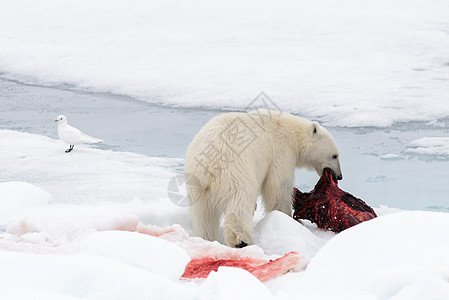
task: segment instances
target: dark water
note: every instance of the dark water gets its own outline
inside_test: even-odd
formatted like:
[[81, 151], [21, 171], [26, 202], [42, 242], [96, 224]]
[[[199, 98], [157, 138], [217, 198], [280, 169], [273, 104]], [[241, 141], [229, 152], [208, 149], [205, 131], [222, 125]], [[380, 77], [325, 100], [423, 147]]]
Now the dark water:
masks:
[[[66, 115], [70, 124], [90, 135], [103, 139], [103, 143], [92, 146], [103, 149], [141, 153], [149, 156], [184, 157], [187, 146], [193, 137], [208, 120], [223, 112], [214, 110], [165, 107], [145, 103], [126, 96], [75, 91], [59, 87], [55, 88], [27, 85], [0, 78], [0, 128], [29, 132], [57, 138], [57, 124], [52, 121], [60, 114]], [[407, 145], [413, 140], [426, 136], [449, 136], [447, 128], [436, 128], [417, 123], [408, 123], [386, 128], [327, 128], [334, 136], [339, 147], [344, 178], [340, 183], [341, 187], [373, 206], [383, 205], [406, 209], [432, 209], [449, 211], [449, 157], [418, 156], [406, 153]], [[296, 186], [305, 191], [312, 189], [318, 178], [316, 174], [302, 170], [297, 172]]]

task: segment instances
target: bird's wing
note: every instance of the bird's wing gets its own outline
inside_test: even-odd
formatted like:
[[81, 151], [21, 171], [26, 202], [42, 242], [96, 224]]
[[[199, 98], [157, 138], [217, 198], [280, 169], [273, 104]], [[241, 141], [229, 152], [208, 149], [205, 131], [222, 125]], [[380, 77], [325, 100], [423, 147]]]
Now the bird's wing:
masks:
[[97, 139], [85, 134], [76, 128], [73, 127], [67, 124], [61, 128], [58, 128], [58, 134], [61, 139], [66, 142], [72, 145], [75, 145], [85, 143], [96, 143], [102, 141], [99, 139]]
[[86, 134], [81, 132], [81, 133], [83, 137], [83, 143], [95, 143], [102, 142], [103, 140], [96, 138], [90, 136]]

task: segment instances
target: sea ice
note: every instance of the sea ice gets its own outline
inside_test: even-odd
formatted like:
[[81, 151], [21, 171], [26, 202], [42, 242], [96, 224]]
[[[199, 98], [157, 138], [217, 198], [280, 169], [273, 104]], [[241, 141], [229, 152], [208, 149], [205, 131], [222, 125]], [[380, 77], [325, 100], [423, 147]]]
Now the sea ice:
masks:
[[406, 151], [408, 153], [418, 154], [437, 157], [442, 158], [449, 158], [449, 137], [424, 137], [419, 139], [412, 141]]
[[448, 117], [449, 75], [448, 71], [449, 53], [449, 37], [447, 33], [449, 5], [447, 1], [395, 1], [381, 0], [369, 3], [352, 0], [337, 2], [330, 0], [300, 2], [292, 0], [279, 3], [266, 0], [207, 2], [196, 0], [149, 1], [131, 0], [126, 2], [47, 0], [36, 3], [25, 0], [0, 2], [0, 71], [3, 77], [16, 79], [25, 82], [126, 95], [148, 102], [178, 106], [245, 110], [264, 103], [255, 97], [263, 90], [277, 106], [283, 110], [320, 120], [330, 125], [347, 126], [390, 126], [393, 122], [430, 121]]

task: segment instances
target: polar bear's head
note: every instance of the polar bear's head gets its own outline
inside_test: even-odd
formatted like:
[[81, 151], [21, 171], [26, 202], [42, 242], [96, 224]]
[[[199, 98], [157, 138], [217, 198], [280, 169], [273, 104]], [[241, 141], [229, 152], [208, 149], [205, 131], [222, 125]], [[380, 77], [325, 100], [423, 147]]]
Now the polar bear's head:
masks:
[[340, 180], [342, 179], [342, 175], [339, 158], [339, 152], [336, 145], [335, 141], [331, 134], [324, 128], [320, 126], [317, 122], [312, 122], [312, 123], [309, 129], [309, 136], [311, 141], [309, 150], [306, 159], [310, 169], [314, 169], [320, 177], [322, 175], [325, 168], [330, 168], [334, 172], [337, 179]]

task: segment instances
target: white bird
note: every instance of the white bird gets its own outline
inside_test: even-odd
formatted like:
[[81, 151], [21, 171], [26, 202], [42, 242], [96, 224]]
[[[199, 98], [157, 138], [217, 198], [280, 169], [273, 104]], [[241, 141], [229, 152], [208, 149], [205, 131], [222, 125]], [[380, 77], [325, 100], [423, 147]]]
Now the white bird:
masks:
[[65, 150], [66, 154], [73, 150], [75, 144], [76, 145], [86, 143], [97, 143], [102, 141], [102, 140], [90, 136], [71, 126], [67, 122], [67, 118], [63, 115], [59, 115], [54, 122], [58, 122], [58, 134], [59, 138], [70, 145], [69, 149]]

